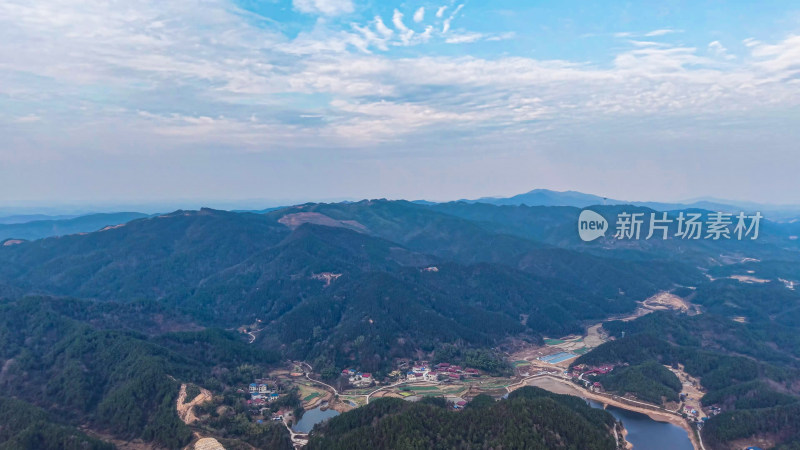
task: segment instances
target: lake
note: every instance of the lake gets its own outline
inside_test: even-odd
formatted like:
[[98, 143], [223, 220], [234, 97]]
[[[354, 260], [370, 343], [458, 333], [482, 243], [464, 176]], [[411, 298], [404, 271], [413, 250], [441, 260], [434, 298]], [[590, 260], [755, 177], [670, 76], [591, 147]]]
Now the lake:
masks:
[[[694, 450], [686, 430], [670, 423], [656, 421], [644, 414], [623, 409], [612, 406], [608, 406], [606, 410], [622, 423], [628, 433], [626, 439], [634, 445], [634, 450]], [[593, 407], [602, 409], [602, 404], [587, 399], [587, 402]]]
[[315, 425], [340, 414], [339, 412], [331, 408], [322, 411], [321, 406], [305, 412], [301, 419], [292, 428], [295, 432], [302, 433], [306, 433], [310, 432], [314, 425]]

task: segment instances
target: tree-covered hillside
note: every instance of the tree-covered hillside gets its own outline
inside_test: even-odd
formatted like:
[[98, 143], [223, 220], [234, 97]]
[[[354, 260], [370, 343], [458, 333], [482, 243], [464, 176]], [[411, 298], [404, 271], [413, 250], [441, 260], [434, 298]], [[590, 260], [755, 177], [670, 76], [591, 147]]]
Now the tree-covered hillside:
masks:
[[498, 448], [521, 449], [580, 449], [584, 450], [615, 449], [617, 444], [613, 435], [616, 423], [610, 413], [592, 408], [579, 398], [554, 394], [532, 387], [525, 387], [510, 394], [508, 398], [495, 402], [480, 402], [474, 406], [470, 405], [462, 411], [455, 412], [445, 404], [443, 399], [429, 399], [416, 403], [390, 398], [377, 400], [364, 407], [341, 415], [315, 428], [307, 448], [332, 450], [361, 448], [382, 449], [475, 449]]
[[[180, 448], [191, 440], [192, 432], [177, 416], [175, 404], [181, 382], [190, 382], [223, 390], [228, 386], [242, 385], [253, 380], [250, 376], [238, 377], [233, 369], [244, 363], [261, 364], [275, 363], [279, 356], [248, 346], [238, 336], [219, 330], [173, 333], [150, 337], [139, 333], [100, 329], [58, 313], [61, 299], [31, 298], [14, 301], [3, 301], [0, 305], [0, 382], [4, 394], [45, 409], [69, 426], [88, 425], [94, 429], [124, 439], [141, 439], [168, 448]], [[22, 421], [22, 417], [10, 412], [15, 420]]]
[[661, 404], [668, 401], [676, 401], [681, 390], [682, 386], [676, 375], [657, 362], [653, 361], [620, 368], [608, 374], [595, 377], [595, 381], [600, 382], [605, 390], [622, 395], [630, 394], [642, 400], [657, 404]]
[[[683, 365], [686, 372], [698, 378], [707, 392], [701, 401], [704, 406], [718, 406], [723, 412], [709, 419], [702, 431], [704, 441], [710, 448], [727, 448], [731, 441], [759, 436], [787, 445], [800, 440], [800, 417], [794, 411], [800, 402], [800, 347], [795, 329], [780, 323], [785, 313], [799, 306], [796, 292], [775, 283], [753, 285], [731, 280], [717, 280], [683, 292], [704, 308], [704, 313], [696, 316], [666, 312], [653, 313], [630, 322], [616, 321], [604, 324], [604, 328], [618, 339], [606, 343], [576, 360], [574, 364], [628, 363], [632, 367], [616, 369], [601, 382], [607, 389], [633, 391], [630, 387], [619, 387], [619, 379], [630, 378], [628, 372], [643, 364]], [[663, 394], [668, 391], [656, 385], [657, 378], [651, 376], [649, 381], [637, 376], [637, 385], [643, 388], [636, 396], [655, 402], [659, 391]], [[733, 314], [744, 319], [742, 323], [732, 320]]]
[[[428, 205], [399, 201], [374, 200], [328, 204], [307, 204], [255, 214], [202, 209], [140, 219], [102, 231], [0, 246], [0, 297], [4, 297], [0, 349], [4, 369], [0, 381], [14, 396], [64, 418], [66, 425], [85, 424], [123, 438], [141, 438], [168, 446], [184, 445], [190, 434], [169, 409], [182, 382], [224, 390], [246, 376], [238, 369], [252, 362], [265, 365], [283, 358], [308, 361], [319, 373], [336, 374], [353, 365], [380, 378], [393, 368], [394, 360], [418, 355], [438, 361], [458, 362], [496, 375], [510, 372], [496, 347], [511, 342], [542, 343], [542, 338], [582, 333], [587, 325], [634, 311], [638, 302], [662, 290], [673, 290], [697, 305], [704, 313], [694, 317], [657, 312], [631, 322], [606, 322], [605, 329], [618, 339], [580, 358], [586, 363], [623, 362], [632, 365], [605, 378], [606, 389], [656, 401], [673, 398], [677, 387], [658, 364], [682, 364], [710, 390], [708, 400], [724, 406], [725, 414], [757, 408], [783, 408], [792, 404], [798, 392], [794, 381], [800, 368], [800, 344], [796, 331], [800, 301], [791, 281], [797, 259], [791, 226], [765, 223], [764, 240], [739, 243], [626, 242], [605, 238], [585, 245], [576, 239], [577, 208], [547, 208], [456, 203]], [[244, 418], [214, 417], [220, 429], [248, 430]], [[746, 284], [734, 279], [708, 280], [742, 273], [770, 278], [768, 283]], [[243, 326], [253, 330], [253, 346], [229, 331]], [[625, 208], [613, 206], [602, 210], [610, 215]]]
[[72, 427], [60, 424], [54, 415], [23, 401], [11, 398], [0, 396], [0, 449], [4, 450], [25, 449], [52, 450], [111, 450], [113, 446], [96, 439], [92, 438]]
[[[407, 202], [374, 201], [353, 203], [305, 205], [259, 214], [205, 210], [186, 211], [130, 222], [124, 226], [86, 235], [72, 235], [0, 248], [0, 291], [15, 297], [30, 293], [80, 297], [139, 306], [127, 308], [135, 322], [136, 308], [161, 310], [178, 330], [213, 326], [235, 327], [260, 322], [268, 325], [259, 334], [258, 346], [281, 351], [290, 358], [313, 360], [316, 366], [338, 370], [355, 360], [366, 370], [381, 372], [393, 358], [451, 343], [472, 348], [491, 347], [512, 336], [537, 341], [544, 335], [563, 335], [582, 331], [583, 322], [633, 310], [637, 301], [694, 273], [679, 264], [666, 263], [657, 271], [639, 262], [600, 258], [489, 230], [477, 223]], [[116, 330], [133, 321], [111, 317]], [[162, 325], [151, 323], [146, 331], [170, 331]]]

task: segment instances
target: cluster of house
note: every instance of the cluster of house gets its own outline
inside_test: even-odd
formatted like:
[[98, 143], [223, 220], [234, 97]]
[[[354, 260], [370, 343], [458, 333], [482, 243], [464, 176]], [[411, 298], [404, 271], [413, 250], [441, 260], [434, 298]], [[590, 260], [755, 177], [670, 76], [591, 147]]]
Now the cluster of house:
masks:
[[573, 367], [573, 377], [601, 375], [607, 374], [613, 370], [615, 366], [610, 364], [599, 366], [589, 366], [582, 364]]
[[601, 383], [596, 381], [593, 382], [584, 377], [591, 376], [604, 375], [610, 372], [614, 369], [614, 365], [607, 364], [600, 366], [589, 366], [581, 364], [574, 367], [571, 375], [575, 379], [581, 382], [592, 392], [602, 392], [603, 388]]
[[[452, 365], [449, 363], [440, 363], [430, 367], [426, 364], [414, 366], [410, 370], [405, 373], [406, 379], [410, 380], [429, 381], [457, 380], [465, 376], [477, 376], [481, 373], [477, 369], [467, 368], [463, 368], [457, 365]], [[391, 374], [403, 375], [397, 371]]]
[[351, 384], [355, 386], [367, 386], [371, 384], [374, 380], [371, 373], [363, 372], [359, 372], [352, 369], [344, 369], [342, 372], [342, 376], [346, 376]]
[[[707, 408], [708, 414], [704, 414], [705, 411], [701, 411], [700, 407], [699, 409], [685, 402], [692, 399], [686, 393], [682, 393], [679, 395], [680, 401], [684, 403], [682, 410], [688, 417], [695, 420], [699, 422], [700, 420], [704, 421], [711, 417], [721, 413], [721, 409], [717, 406], [711, 406]], [[707, 417], [702, 417], [705, 415]]]
[[279, 396], [274, 387], [264, 383], [251, 383], [249, 386], [249, 391], [251, 398], [248, 402], [248, 404], [253, 404], [257, 405], [266, 403], [277, 400]]

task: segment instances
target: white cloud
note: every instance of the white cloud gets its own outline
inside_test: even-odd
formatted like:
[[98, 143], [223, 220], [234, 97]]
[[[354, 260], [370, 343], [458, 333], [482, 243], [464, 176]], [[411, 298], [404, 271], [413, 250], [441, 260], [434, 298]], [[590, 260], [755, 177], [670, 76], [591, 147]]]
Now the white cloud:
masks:
[[682, 32], [682, 30], [666, 29], [657, 29], [644, 34], [645, 37], [652, 37], [661, 36], [669, 34], [678, 33]]
[[438, 18], [442, 18], [444, 14], [444, 13], [448, 7], [449, 6], [442, 6], [438, 8], [436, 13], [435, 14], [436, 17]]
[[752, 56], [757, 59], [754, 64], [765, 76], [774, 81], [800, 78], [800, 35], [792, 35], [787, 38], [775, 44], [767, 44], [757, 41], [751, 39], [745, 43], [751, 48]]
[[433, 26], [428, 26], [426, 27], [424, 32], [423, 32], [418, 35], [421, 42], [427, 42], [431, 37], [434, 30]]
[[415, 13], [413, 17], [413, 21], [416, 23], [421, 23], [424, 19], [425, 12], [425, 8], [424, 7], [420, 7]]
[[446, 39], [446, 43], [452, 44], [471, 43], [481, 40], [485, 36], [480, 33], [464, 33], [462, 34], [458, 34], [452, 35]]
[[407, 27], [402, 20], [404, 16], [399, 10], [395, 9], [393, 13], [392, 21], [395, 28], [399, 33], [401, 41], [404, 45], [408, 45], [415, 32]]
[[456, 15], [460, 12], [464, 5], [463, 4], [459, 4], [450, 16], [446, 19], [445, 20], [443, 24], [442, 33], [447, 33], [450, 29], [452, 20], [454, 19]]
[[516, 37], [516, 33], [512, 32], [505, 32], [507, 33], [503, 33], [496, 35], [491, 36], [486, 39], [488, 41], [500, 41], [504, 40], [513, 39]]
[[708, 44], [708, 48], [710, 52], [719, 57], [723, 58], [727, 60], [732, 60], [736, 58], [734, 55], [729, 54], [726, 48], [718, 41], [714, 41]]
[[351, 0], [293, 0], [293, 7], [297, 10], [304, 13], [319, 14], [330, 16], [334, 16], [353, 12], [354, 6]]
[[636, 46], [637, 47], [668, 47], [671, 45], [661, 42], [648, 41], [632, 40], [627, 41], [632, 45]]
[[[603, 120], [642, 124], [649, 118], [668, 117], [674, 119], [742, 113], [796, 109], [800, 104], [800, 91], [797, 87], [800, 35], [774, 42], [746, 41], [749, 53], [723, 65], [717, 56], [722, 44], [699, 49], [640, 41], [617, 53], [610, 65], [515, 56], [474, 57], [424, 56], [403, 59], [373, 51], [405, 43], [411, 45], [434, 39], [455, 42], [509, 38], [511, 34], [484, 34], [449, 29], [450, 21], [460, 10], [460, 5], [447, 20], [447, 37], [428, 26], [424, 32], [411, 34], [398, 10], [392, 17], [393, 32], [378, 16], [368, 23], [338, 27], [326, 19], [290, 38], [270, 27], [255, 26], [227, 1], [210, 0], [200, 9], [190, 0], [135, 0], [113, 5], [97, 0], [46, 1], [8, 0], [0, 3], [0, 27], [8, 38], [0, 42], [0, 85], [4, 93], [11, 92], [23, 111], [39, 111], [48, 106], [46, 123], [5, 124], [21, 143], [27, 130], [46, 125], [57, 136], [60, 129], [115, 130], [97, 151], [127, 147], [126, 137], [150, 136], [167, 149], [174, 144], [216, 142], [229, 148], [260, 149], [310, 147], [322, 145], [356, 147], [366, 142], [418, 138], [425, 133], [489, 137], [494, 129], [510, 135], [527, 136], [547, 130], [568, 130], [572, 124]], [[81, 149], [83, 141], [58, 144]], [[104, 92], [103, 96], [86, 95], [94, 90]]]
[[41, 117], [35, 114], [29, 114], [27, 115], [18, 117], [13, 120], [14, 123], [30, 123], [39, 122], [41, 119]]
[[375, 16], [374, 20], [376, 27], [377, 31], [385, 38], [390, 38], [393, 34], [393, 30], [387, 27], [380, 16]]

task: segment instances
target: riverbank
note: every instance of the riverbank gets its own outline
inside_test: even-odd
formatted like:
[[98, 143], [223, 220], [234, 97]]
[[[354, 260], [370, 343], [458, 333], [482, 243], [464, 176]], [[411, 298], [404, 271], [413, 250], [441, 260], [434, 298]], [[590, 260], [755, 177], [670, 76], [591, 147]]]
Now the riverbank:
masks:
[[587, 391], [576, 386], [569, 381], [550, 376], [542, 376], [531, 378], [510, 388], [510, 390], [514, 390], [524, 386], [535, 386], [556, 393], [576, 396], [603, 404], [613, 406], [618, 408], [643, 414], [658, 422], [666, 422], [678, 426], [685, 430], [695, 450], [703, 450], [695, 434], [693, 427], [684, 419], [678, 415], [641, 406], [631, 405], [630, 403]]

